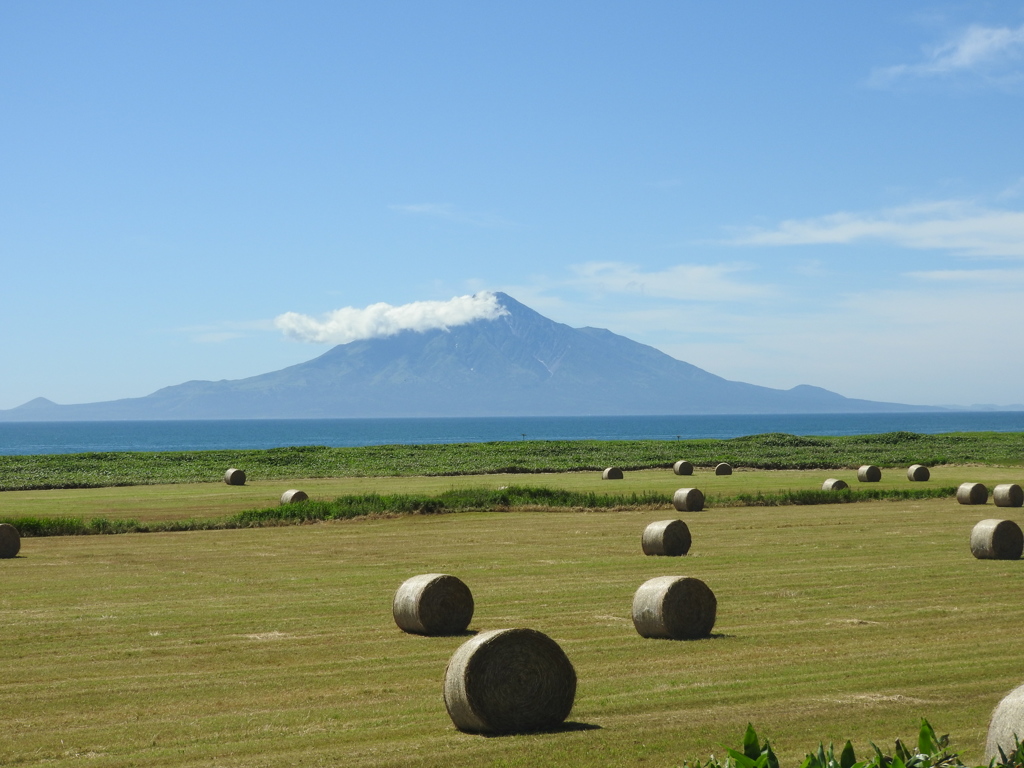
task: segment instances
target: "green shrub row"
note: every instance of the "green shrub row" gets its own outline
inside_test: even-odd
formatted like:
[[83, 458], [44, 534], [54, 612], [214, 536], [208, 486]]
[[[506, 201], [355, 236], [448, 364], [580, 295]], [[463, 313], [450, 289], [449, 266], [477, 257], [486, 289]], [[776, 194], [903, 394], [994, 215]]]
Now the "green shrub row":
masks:
[[375, 514], [431, 514], [470, 511], [500, 511], [518, 507], [584, 508], [593, 509], [664, 505], [672, 501], [663, 494], [649, 493], [625, 495], [612, 495], [528, 486], [510, 486], [503, 489], [453, 489], [437, 495], [415, 494], [368, 494], [343, 496], [331, 501], [310, 501], [242, 512], [231, 519], [248, 524], [275, 521], [304, 521], [342, 519]]
[[[227, 517], [202, 520], [161, 521], [145, 522], [129, 519], [42, 517], [0, 518], [0, 522], [11, 523], [26, 537], [157, 532], [222, 529], [346, 519], [372, 515], [436, 514], [470, 511], [505, 511], [515, 508], [531, 507], [573, 509], [596, 509], [662, 507], [671, 506], [671, 496], [651, 492], [616, 495], [527, 486], [511, 486], [497, 490], [479, 488], [453, 489], [437, 495], [417, 494], [362, 494], [342, 496], [330, 501], [311, 500], [261, 509], [247, 510]], [[741, 494], [734, 497], [708, 497], [707, 506], [775, 506], [805, 504], [837, 504], [868, 500], [926, 498], [955, 495], [956, 488], [899, 489], [851, 489], [837, 492], [817, 491], [790, 491], [778, 493]]]
[[839, 504], [875, 500], [904, 500], [953, 497], [958, 489], [954, 486], [939, 487], [906, 489], [856, 489], [852, 488], [836, 491], [829, 491], [818, 489], [797, 490], [774, 493], [742, 493], [733, 497], [720, 499], [713, 497], [708, 506], [721, 505], [766, 506]]

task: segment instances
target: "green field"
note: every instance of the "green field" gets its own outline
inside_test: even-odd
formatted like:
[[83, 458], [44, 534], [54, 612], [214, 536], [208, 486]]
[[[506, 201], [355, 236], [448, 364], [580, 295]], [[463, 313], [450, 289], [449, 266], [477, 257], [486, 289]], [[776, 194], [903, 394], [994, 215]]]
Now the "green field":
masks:
[[[640, 533], [650, 521], [680, 516], [669, 505], [599, 510], [520, 509], [438, 515], [381, 516], [294, 526], [165, 533], [24, 538], [20, 557], [0, 562], [3, 590], [0, 765], [193, 766], [449, 766], [678, 765], [737, 747], [749, 721], [793, 768], [819, 742], [852, 740], [859, 755], [915, 734], [925, 716], [968, 762], [980, 762], [989, 714], [1000, 697], [1024, 680], [1024, 563], [974, 560], [967, 545], [972, 525], [987, 517], [1021, 518], [1021, 510], [963, 506], [944, 498], [774, 507], [719, 505], [683, 516], [693, 533], [694, 546], [684, 558], [649, 558], [640, 554]], [[558, 640], [576, 667], [580, 682], [569, 728], [553, 733], [489, 738], [458, 733], [445, 712], [440, 688], [447, 660], [465, 637], [429, 638], [404, 634], [391, 620], [391, 597], [404, 579], [423, 572], [452, 572], [470, 585], [477, 605], [471, 631], [517, 626], [537, 628]], [[742, 470], [727, 478], [702, 470], [688, 479], [662, 469], [628, 473], [623, 481], [601, 481], [595, 472], [471, 477], [365, 477], [257, 479], [242, 487], [205, 483], [0, 493], [0, 514], [154, 519], [213, 518], [274, 504], [283, 489], [300, 486], [316, 499], [355, 493], [437, 493], [459, 487], [499, 487], [510, 482], [625, 495], [699, 486], [711, 497], [812, 488], [831, 475], [856, 483], [854, 470]], [[702, 578], [718, 596], [718, 619], [712, 639], [687, 642], [644, 640], [629, 620], [632, 595], [643, 580], [670, 573]], [[931, 484], [1024, 482], [1020, 464], [933, 467]], [[900, 468], [884, 471], [882, 486], [911, 487]]]
[[916, 463], [928, 465], [985, 463], [1020, 467], [1024, 462], [1024, 433], [954, 433], [934, 435], [896, 432], [876, 435], [812, 437], [773, 433], [724, 440], [634, 441], [526, 441], [441, 445], [392, 445], [340, 448], [310, 446], [264, 450], [144, 453], [98, 453], [38, 456], [0, 456], [0, 490], [99, 487], [126, 485], [219, 481], [228, 467], [244, 468], [251, 481], [322, 477], [383, 477], [517, 473], [522, 474], [598, 470], [614, 464], [628, 470], [666, 468], [683, 458], [705, 469], [724, 461], [741, 468], [766, 469], [850, 469], [866, 463], [894, 469]]
[[899, 491], [926, 493], [969, 481], [986, 483], [990, 489], [999, 483], [1020, 482], [1024, 472], [1017, 466], [934, 466], [929, 483], [909, 483], [902, 468], [883, 471], [881, 483], [857, 483], [856, 470], [767, 470], [739, 469], [729, 476], [716, 476], [712, 469], [697, 469], [692, 476], [677, 476], [669, 469], [629, 471], [621, 481], [604, 481], [597, 471], [582, 472], [408, 477], [342, 477], [252, 481], [243, 486], [228, 486], [221, 482], [184, 484], [119, 486], [103, 488], [29, 490], [0, 492], [0, 520], [14, 521], [20, 518], [75, 517], [84, 520], [139, 520], [144, 522], [218, 519], [245, 511], [276, 506], [283, 491], [298, 486], [314, 500], [328, 500], [341, 496], [375, 493], [434, 495], [461, 489], [496, 489], [517, 485], [623, 497], [624, 507], [630, 497], [654, 494], [663, 497], [665, 506], [679, 487], [699, 487], [708, 498], [709, 506], [736, 506], [738, 495], [775, 494], [819, 489], [825, 478], [834, 477], [847, 480], [853, 493]]

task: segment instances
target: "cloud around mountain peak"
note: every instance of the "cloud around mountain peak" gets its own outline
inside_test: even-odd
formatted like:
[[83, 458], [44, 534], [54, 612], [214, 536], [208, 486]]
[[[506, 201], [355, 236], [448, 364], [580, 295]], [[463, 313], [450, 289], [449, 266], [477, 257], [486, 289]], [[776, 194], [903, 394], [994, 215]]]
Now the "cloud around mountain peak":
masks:
[[480, 292], [476, 294], [454, 297], [447, 301], [422, 301], [396, 306], [381, 302], [363, 308], [347, 307], [334, 310], [318, 318], [294, 312], [287, 312], [275, 318], [274, 325], [288, 337], [302, 342], [341, 344], [359, 340], [391, 336], [406, 330], [423, 331], [451, 328], [479, 320], [492, 320], [509, 313], [493, 292]]

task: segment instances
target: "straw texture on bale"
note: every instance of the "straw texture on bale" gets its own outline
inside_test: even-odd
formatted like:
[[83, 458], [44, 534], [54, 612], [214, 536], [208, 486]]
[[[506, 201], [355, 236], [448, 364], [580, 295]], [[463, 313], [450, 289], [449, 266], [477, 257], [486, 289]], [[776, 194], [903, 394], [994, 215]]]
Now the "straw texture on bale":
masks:
[[824, 481], [822, 485], [822, 491], [836, 491], [845, 490], [849, 488], [848, 484], [844, 480], [832, 478], [829, 478]]
[[704, 508], [705, 498], [703, 492], [696, 488], [681, 488], [674, 492], [672, 501], [674, 508], [678, 511], [700, 511]]
[[602, 474], [602, 479], [608, 480], [623, 479], [623, 473], [621, 469], [617, 467], [607, 467]]
[[645, 638], [694, 639], [708, 637], [715, 623], [717, 601], [711, 589], [702, 581], [693, 577], [664, 576], [651, 579], [641, 585], [634, 596], [632, 607], [632, 619], [637, 632]]
[[907, 476], [910, 481], [928, 481], [930, 478], [930, 471], [925, 465], [915, 464], [909, 467], [907, 471]]
[[295, 502], [306, 501], [309, 497], [303, 490], [291, 489], [284, 492], [281, 497], [280, 501], [281, 505]]
[[1015, 747], [1015, 737], [1019, 740], [1024, 740], [1024, 684], [1013, 690], [1002, 699], [993, 710], [988, 731], [984, 758], [987, 764], [994, 758], [1001, 761], [1000, 748], [1008, 757]]
[[715, 475], [731, 475], [733, 470], [731, 465], [723, 462], [716, 465], [715, 470]]
[[1019, 507], [1024, 506], [1024, 491], [1019, 484], [999, 484], [993, 490], [993, 500], [996, 506], [1003, 507]]
[[409, 633], [436, 636], [456, 635], [465, 631], [473, 617], [474, 603], [470, 589], [457, 577], [445, 574], [432, 573], [415, 576], [405, 581], [396, 591], [393, 601], [393, 617], [398, 627]]
[[1024, 550], [1024, 534], [1018, 524], [1011, 520], [985, 519], [976, 524], [971, 533], [970, 544], [972, 554], [979, 559], [1019, 560]]
[[959, 485], [956, 496], [958, 502], [963, 505], [976, 505], [985, 504], [988, 499], [988, 491], [986, 485], [979, 483], [975, 483], [967, 482]]
[[15, 558], [20, 550], [20, 533], [15, 526], [3, 522], [0, 526], [0, 558]]
[[459, 647], [449, 661], [444, 678], [444, 702], [450, 717], [459, 730], [471, 733], [522, 733], [549, 730], [558, 726], [568, 717], [574, 702], [577, 680], [573, 665], [557, 643], [545, 634], [531, 629], [505, 629], [483, 632]]
[[683, 556], [689, 551], [692, 541], [690, 531], [683, 521], [676, 519], [653, 522], [646, 527], [642, 536], [642, 549], [645, 555], [652, 556]]
[[881, 479], [881, 471], [879, 467], [872, 465], [864, 465], [858, 468], [858, 482], [879, 482]]
[[685, 460], [681, 460], [674, 463], [673, 470], [676, 475], [693, 475], [694, 467], [691, 462]]
[[246, 481], [246, 475], [243, 470], [235, 468], [230, 468], [225, 472], [224, 479], [225, 483], [229, 485], [244, 485]]

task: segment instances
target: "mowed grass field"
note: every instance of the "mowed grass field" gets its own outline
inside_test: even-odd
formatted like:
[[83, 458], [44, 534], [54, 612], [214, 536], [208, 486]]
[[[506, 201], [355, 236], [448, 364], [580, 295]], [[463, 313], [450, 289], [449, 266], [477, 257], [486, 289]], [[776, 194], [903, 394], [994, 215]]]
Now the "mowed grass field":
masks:
[[[255, 529], [23, 539], [20, 557], [0, 562], [1, 598], [0, 765], [193, 766], [448, 766], [677, 765], [739, 746], [747, 722], [771, 741], [784, 764], [794, 765], [819, 742], [852, 740], [859, 753], [915, 736], [923, 716], [968, 760], [980, 763], [989, 713], [1003, 695], [1024, 680], [1024, 562], [976, 561], [967, 547], [971, 527], [984, 517], [1022, 518], [1021, 510], [962, 506], [949, 499], [812, 506], [718, 507], [681, 515], [670, 507], [605, 511], [523, 511], [410, 516]], [[440, 690], [446, 662], [466, 637], [428, 638], [401, 633], [391, 618], [391, 598], [404, 579], [427, 571], [455, 573], [472, 589], [477, 604], [470, 631], [520, 626], [542, 630], [562, 645], [580, 678], [569, 726], [560, 732], [490, 738], [459, 733], [446, 714]], [[315, 498], [365, 492], [419, 492], [524, 482], [524, 477], [318, 479], [231, 486], [209, 484], [0, 493], [0, 514], [178, 519], [215, 516], [275, 504], [282, 490], [298, 486]], [[676, 574], [702, 578], [719, 598], [714, 637], [690, 643], [642, 639], [629, 620], [633, 592], [647, 578]], [[690, 479], [660, 470], [628, 473], [623, 481], [601, 481], [592, 473], [531, 475], [528, 484], [631, 493], [693, 485], [710, 495], [817, 487], [829, 475], [857, 485], [852, 471], [741, 471], [727, 478], [700, 471]], [[686, 558], [651, 558], [640, 554], [640, 534], [648, 522], [682, 516], [695, 540]], [[933, 467], [931, 484], [1022, 482], [1020, 467]], [[902, 471], [884, 469], [882, 486], [909, 486]]]
[[228, 486], [221, 482], [165, 485], [144, 485], [98, 488], [12, 491], [0, 492], [0, 518], [33, 517], [67, 517], [152, 520], [214, 519], [245, 510], [278, 505], [282, 492], [291, 488], [303, 489], [313, 499], [332, 499], [346, 494], [437, 493], [460, 488], [499, 488], [512, 485], [559, 488], [576, 491], [629, 495], [652, 492], [664, 494], [667, 500], [680, 487], [699, 487], [714, 505], [716, 497], [733, 497], [742, 493], [773, 493], [820, 488], [826, 478], [842, 478], [855, 490], [946, 487], [969, 481], [986, 483], [990, 490], [998, 483], [1013, 482], [1024, 483], [1024, 469], [1017, 467], [953, 465], [930, 468], [931, 478], [927, 483], [908, 482], [905, 469], [883, 469], [882, 480], [876, 483], [858, 483], [856, 469], [778, 470], [738, 469], [730, 476], [715, 476], [713, 469], [697, 469], [692, 476], [677, 476], [669, 469], [651, 469], [627, 472], [621, 481], [603, 481], [599, 472], [582, 472], [409, 477], [347, 477], [249, 481], [245, 486]]

